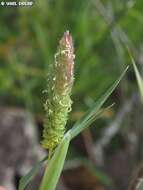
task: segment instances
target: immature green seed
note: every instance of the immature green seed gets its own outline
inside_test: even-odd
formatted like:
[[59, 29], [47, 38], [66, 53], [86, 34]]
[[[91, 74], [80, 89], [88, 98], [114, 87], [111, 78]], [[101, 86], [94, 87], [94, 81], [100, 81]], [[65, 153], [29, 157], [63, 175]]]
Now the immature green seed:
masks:
[[60, 40], [58, 49], [56, 54], [55, 55], [55, 63], [51, 65], [48, 75], [47, 94], [47, 100], [44, 106], [46, 113], [46, 120], [44, 125], [43, 136], [42, 146], [47, 149], [51, 151], [52, 150], [60, 143], [64, 135], [66, 122], [67, 122], [68, 114], [71, 110], [71, 106], [72, 102], [70, 97], [73, 84], [74, 76], [73, 78], [74, 58], [75, 57], [74, 52], [72, 38], [68, 31], [66, 32], [65, 32], [61, 40]]

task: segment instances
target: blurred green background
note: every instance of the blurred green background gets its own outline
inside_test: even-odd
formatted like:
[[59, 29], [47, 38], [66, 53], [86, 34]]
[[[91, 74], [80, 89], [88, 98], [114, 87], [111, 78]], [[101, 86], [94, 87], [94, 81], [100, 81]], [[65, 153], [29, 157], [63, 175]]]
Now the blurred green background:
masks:
[[0, 105], [11, 105], [25, 107], [33, 112], [41, 112], [43, 109], [42, 105], [43, 103], [42, 92], [45, 88], [46, 84], [46, 75], [48, 72], [48, 65], [54, 61], [54, 54], [56, 50], [58, 42], [64, 31], [69, 30], [73, 36], [75, 47], [76, 58], [75, 62], [75, 85], [73, 91], [74, 108], [80, 110], [91, 105], [94, 99], [100, 95], [103, 91], [121, 72], [128, 62], [128, 56], [125, 50], [125, 45], [133, 47], [137, 52], [137, 56], [139, 56], [139, 52], [142, 51], [142, 37], [143, 29], [142, 25], [143, 21], [142, 16], [142, 8], [143, 4], [142, 0], [135, 1], [131, 0], [107, 0], [102, 2], [94, 0], [67, 0], [57, 0], [59, 1], [51, 0], [48, 1], [44, 0], [35, 1], [33, 7], [19, 8], [8, 8], [0, 7], [0, 85]]
[[[43, 104], [45, 100], [45, 95], [41, 92], [46, 89], [46, 78], [48, 71], [49, 64], [54, 63], [54, 55], [56, 51], [59, 40], [65, 31], [69, 30], [73, 37], [76, 57], [75, 62], [75, 82], [72, 95], [73, 102], [73, 110], [69, 122], [70, 125], [82, 115], [104, 91], [120, 74], [131, 61], [126, 50], [127, 45], [131, 49], [140, 71], [142, 72], [143, 56], [142, 58], [143, 44], [143, 0], [125, 0], [39, 0], [35, 0], [32, 7], [9, 8], [0, 6], [0, 107], [21, 107], [33, 113], [35, 117], [38, 115], [44, 115]], [[124, 102], [130, 98], [133, 93], [137, 91], [137, 87], [132, 65], [124, 79], [108, 101], [111, 102], [116, 102], [116, 106], [109, 111], [105, 116], [106, 123], [104, 119], [96, 123], [101, 127], [111, 121], [116, 112]], [[115, 144], [110, 147], [113, 151], [120, 138], [117, 136], [114, 140]], [[98, 129], [95, 135], [98, 134]]]

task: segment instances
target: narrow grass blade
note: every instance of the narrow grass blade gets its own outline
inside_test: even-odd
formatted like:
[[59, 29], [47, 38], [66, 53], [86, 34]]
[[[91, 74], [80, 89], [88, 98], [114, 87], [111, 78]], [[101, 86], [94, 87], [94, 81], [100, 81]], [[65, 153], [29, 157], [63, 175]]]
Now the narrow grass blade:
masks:
[[[128, 66], [121, 75], [108, 89], [95, 103], [94, 105], [80, 120], [76, 122], [71, 130], [71, 138], [73, 138], [79, 134], [82, 130], [89, 126], [96, 118], [96, 116], [99, 110], [104, 103], [114, 90], [117, 86], [125, 74], [128, 68]], [[94, 118], [95, 116], [95, 119]]]
[[133, 65], [136, 77], [139, 89], [142, 102], [143, 102], [143, 80], [141, 76], [135, 63], [135, 61], [133, 57], [130, 52], [131, 51], [128, 51]]
[[71, 135], [71, 139], [78, 135], [78, 134], [88, 127], [96, 120], [101, 117], [104, 112], [111, 108], [114, 104], [111, 105], [106, 108], [101, 109], [99, 110], [94, 114], [87, 120], [85, 121], [81, 129], [80, 125], [78, 129], [78, 127], [74, 128], [73, 127], [70, 131]]
[[19, 184], [18, 190], [24, 190], [27, 186], [32, 180], [33, 178], [37, 173], [42, 163], [46, 160], [47, 160], [48, 156], [45, 157], [40, 161], [36, 163], [28, 173], [28, 174], [21, 178]]
[[41, 185], [40, 190], [55, 190], [58, 180], [62, 171], [63, 167], [67, 152], [69, 145], [70, 139], [70, 135], [71, 134], [67, 133], [64, 138], [60, 145], [57, 148], [53, 156], [50, 161], [49, 161], [45, 171], [44, 177], [43, 177]]

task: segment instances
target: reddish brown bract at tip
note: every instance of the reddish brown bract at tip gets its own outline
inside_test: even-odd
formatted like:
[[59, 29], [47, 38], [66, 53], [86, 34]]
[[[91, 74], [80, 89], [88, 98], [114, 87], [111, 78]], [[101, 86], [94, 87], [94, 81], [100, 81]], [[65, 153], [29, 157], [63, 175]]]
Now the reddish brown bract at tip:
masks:
[[63, 53], [65, 53], [65, 61], [68, 65], [67, 70], [67, 77], [69, 80], [73, 79], [73, 75], [74, 63], [74, 57], [75, 59], [73, 44], [72, 36], [70, 35], [69, 31], [66, 31], [63, 36], [61, 40], [60, 41], [60, 46], [63, 47], [64, 51]]
[[61, 40], [60, 39], [60, 44], [65, 46], [68, 47], [72, 54], [73, 52], [73, 42], [72, 37], [69, 32], [70, 31], [66, 31], [63, 36]]

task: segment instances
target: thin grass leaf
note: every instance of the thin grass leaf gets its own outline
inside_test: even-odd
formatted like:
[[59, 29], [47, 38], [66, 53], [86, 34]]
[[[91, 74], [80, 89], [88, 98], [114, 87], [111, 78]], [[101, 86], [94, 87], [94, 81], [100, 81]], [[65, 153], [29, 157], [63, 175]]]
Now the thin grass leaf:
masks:
[[32, 180], [37, 173], [42, 163], [47, 160], [48, 156], [44, 157], [41, 161], [37, 162], [27, 174], [28, 175], [26, 175], [20, 179], [18, 190], [24, 190], [27, 186]]
[[94, 121], [101, 117], [104, 112], [111, 108], [114, 104], [111, 105], [105, 108], [99, 110], [89, 118], [89, 119], [85, 121], [83, 127], [82, 125], [82, 129], [80, 126], [73, 129], [73, 127], [70, 131], [71, 137], [71, 140], [75, 137], [81, 132], [85, 129], [89, 127]]
[[128, 68], [128, 66], [121, 75], [111, 86], [95, 103], [93, 107], [78, 121], [76, 122], [71, 130], [71, 139], [78, 135], [78, 134], [92, 123], [96, 118], [96, 116], [99, 110], [104, 103], [114, 90], [117, 86], [125, 74]]
[[53, 156], [50, 161], [49, 161], [45, 171], [44, 178], [43, 176], [42, 182], [40, 188], [40, 190], [55, 190], [58, 180], [62, 171], [63, 167], [67, 152], [69, 146], [70, 138], [70, 133], [67, 133], [64, 137], [63, 141], [61, 143], [57, 148]]
[[139, 72], [135, 63], [133, 61], [133, 64], [136, 76], [138, 84], [138, 86], [139, 88], [142, 101], [143, 101], [143, 79], [141, 77]]
[[128, 48], [128, 52], [132, 62], [134, 69], [134, 70], [136, 77], [139, 89], [142, 102], [143, 102], [143, 80], [139, 72], [134, 59], [129, 49]]

